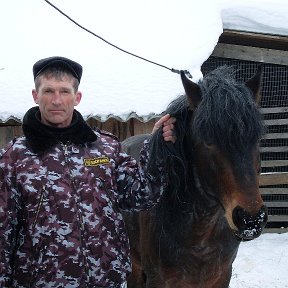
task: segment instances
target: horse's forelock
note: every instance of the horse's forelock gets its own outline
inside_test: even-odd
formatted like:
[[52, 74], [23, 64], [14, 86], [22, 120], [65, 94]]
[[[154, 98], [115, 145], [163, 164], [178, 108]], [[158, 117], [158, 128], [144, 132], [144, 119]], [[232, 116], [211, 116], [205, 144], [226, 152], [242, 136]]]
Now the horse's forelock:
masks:
[[221, 149], [233, 151], [246, 149], [250, 145], [255, 145], [261, 136], [263, 131], [262, 122], [262, 118], [256, 103], [247, 87], [243, 84], [236, 83], [233, 71], [230, 67], [222, 67], [209, 74], [199, 84], [202, 94], [202, 100], [195, 112], [192, 130], [193, 130], [194, 136], [207, 143], [216, 145]]

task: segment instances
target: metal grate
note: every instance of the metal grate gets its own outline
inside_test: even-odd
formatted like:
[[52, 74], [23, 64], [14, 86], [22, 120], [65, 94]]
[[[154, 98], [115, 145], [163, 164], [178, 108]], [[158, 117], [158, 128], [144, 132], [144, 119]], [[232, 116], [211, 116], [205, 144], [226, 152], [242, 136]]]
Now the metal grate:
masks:
[[[261, 63], [249, 61], [218, 57], [210, 56], [207, 61], [203, 63], [202, 67], [202, 71], [204, 75], [208, 72], [220, 66], [225, 65], [232, 66], [237, 69], [236, 75], [236, 79], [239, 80], [245, 81], [253, 76], [256, 72], [257, 68], [259, 64], [263, 65], [264, 70], [263, 77], [262, 94], [261, 107], [288, 107], [288, 67], [283, 65], [279, 65], [266, 63]], [[286, 113], [286, 119], [288, 114]]]
[[268, 215], [288, 215], [288, 207], [269, 207], [268, 210]]
[[263, 195], [262, 197], [264, 201], [276, 201], [280, 202], [281, 201], [285, 202], [288, 201], [288, 195], [286, 194], [266, 194], [268, 195]]

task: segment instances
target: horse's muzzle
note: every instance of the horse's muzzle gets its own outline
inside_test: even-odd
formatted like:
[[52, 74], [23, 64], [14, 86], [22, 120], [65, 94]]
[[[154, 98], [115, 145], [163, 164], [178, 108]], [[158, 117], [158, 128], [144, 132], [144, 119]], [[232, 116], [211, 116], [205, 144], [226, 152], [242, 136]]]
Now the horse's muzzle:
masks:
[[252, 215], [249, 213], [244, 209], [239, 206], [236, 207], [233, 211], [232, 218], [235, 225], [238, 229], [235, 233], [236, 238], [240, 241], [247, 241], [252, 240], [260, 236], [267, 222], [268, 217], [267, 208], [264, 204], [257, 213], [258, 214]]

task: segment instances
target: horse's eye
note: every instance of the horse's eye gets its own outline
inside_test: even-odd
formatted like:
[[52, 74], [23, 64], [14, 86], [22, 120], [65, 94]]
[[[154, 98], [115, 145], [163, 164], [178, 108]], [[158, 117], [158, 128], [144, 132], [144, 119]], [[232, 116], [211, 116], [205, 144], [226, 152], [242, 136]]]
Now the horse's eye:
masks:
[[213, 144], [208, 142], [204, 142], [204, 146], [208, 149], [213, 149], [214, 145]]

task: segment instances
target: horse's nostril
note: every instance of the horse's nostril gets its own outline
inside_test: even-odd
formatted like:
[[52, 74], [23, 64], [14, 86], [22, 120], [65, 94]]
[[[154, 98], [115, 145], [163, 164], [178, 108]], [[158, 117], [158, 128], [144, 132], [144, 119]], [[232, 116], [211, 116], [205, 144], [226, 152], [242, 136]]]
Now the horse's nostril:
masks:
[[238, 236], [242, 239], [252, 239], [259, 236], [263, 230], [267, 222], [267, 210], [266, 206], [262, 206], [258, 212], [254, 215], [252, 215], [245, 210], [239, 206], [237, 206], [233, 211], [232, 218], [235, 225], [238, 229], [238, 233], [237, 231]]
[[238, 206], [233, 210], [232, 218], [235, 225], [239, 230], [244, 230], [246, 226], [246, 216], [247, 212], [242, 208]]

